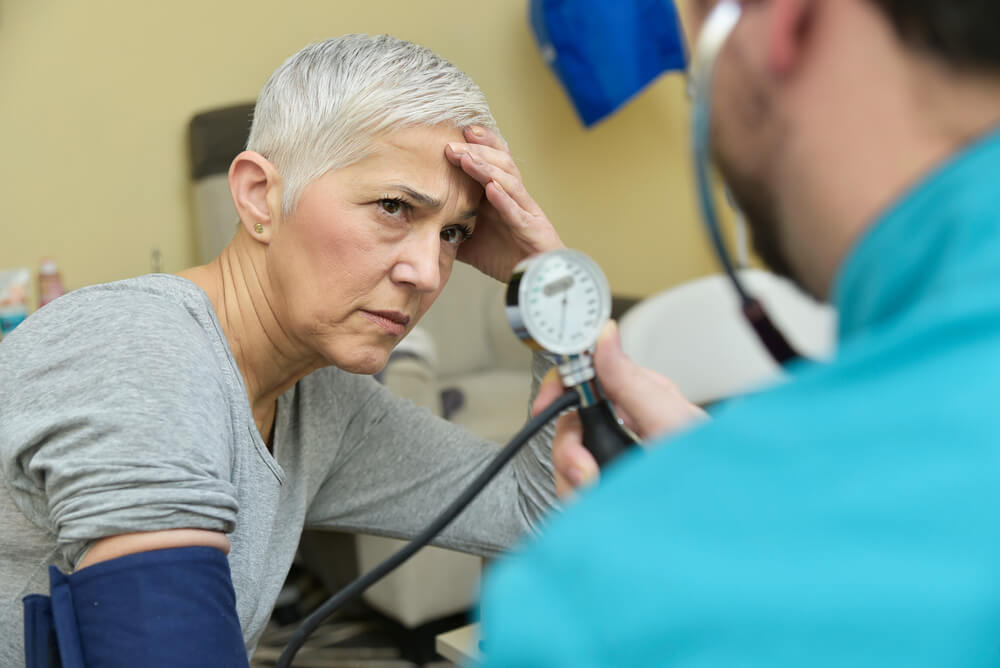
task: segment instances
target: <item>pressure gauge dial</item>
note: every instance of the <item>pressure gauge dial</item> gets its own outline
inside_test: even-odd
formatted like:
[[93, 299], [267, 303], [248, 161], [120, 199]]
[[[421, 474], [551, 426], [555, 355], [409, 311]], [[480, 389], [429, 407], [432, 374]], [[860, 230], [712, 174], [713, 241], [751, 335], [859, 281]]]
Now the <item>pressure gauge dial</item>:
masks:
[[598, 265], [580, 251], [567, 249], [558, 249], [527, 258], [516, 267], [506, 292], [506, 315], [516, 334], [531, 347], [564, 356], [577, 355], [591, 350], [595, 346], [601, 330], [611, 313], [611, 295], [607, 280]]

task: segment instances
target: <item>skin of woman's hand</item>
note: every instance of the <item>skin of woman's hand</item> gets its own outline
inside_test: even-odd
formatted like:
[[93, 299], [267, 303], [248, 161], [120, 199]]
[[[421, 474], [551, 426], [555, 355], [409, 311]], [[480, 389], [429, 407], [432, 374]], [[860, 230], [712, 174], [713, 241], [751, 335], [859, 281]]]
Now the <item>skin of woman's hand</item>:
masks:
[[477, 214], [476, 226], [472, 237], [463, 243], [458, 252], [458, 259], [474, 266], [484, 273], [503, 282], [508, 281], [516, 264], [526, 257], [565, 246], [542, 210], [526, 190], [517, 167], [505, 143], [496, 133], [479, 126], [470, 126], [464, 129], [465, 142], [451, 142], [445, 149], [447, 159], [483, 185], [485, 194]]

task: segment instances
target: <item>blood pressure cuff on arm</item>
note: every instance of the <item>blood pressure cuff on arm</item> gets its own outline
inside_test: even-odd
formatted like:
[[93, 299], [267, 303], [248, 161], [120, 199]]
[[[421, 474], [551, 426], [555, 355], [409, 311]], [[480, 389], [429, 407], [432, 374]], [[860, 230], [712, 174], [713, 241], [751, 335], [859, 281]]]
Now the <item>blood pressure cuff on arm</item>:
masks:
[[168, 549], [134, 554], [96, 564], [67, 576], [50, 566], [50, 596], [32, 595], [24, 599], [26, 668], [161, 668], [181, 666], [213, 668], [248, 667], [248, 659], [236, 610], [235, 596], [226, 555], [216, 548], [200, 546]]

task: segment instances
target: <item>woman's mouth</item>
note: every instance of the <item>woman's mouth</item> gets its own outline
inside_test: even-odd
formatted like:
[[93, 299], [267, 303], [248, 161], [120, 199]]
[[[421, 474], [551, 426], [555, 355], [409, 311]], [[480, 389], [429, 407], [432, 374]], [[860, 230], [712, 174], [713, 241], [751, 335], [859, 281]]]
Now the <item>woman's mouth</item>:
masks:
[[396, 336], [400, 336], [406, 332], [406, 328], [410, 320], [410, 316], [404, 314], [396, 311], [372, 311], [362, 310], [361, 314], [387, 332]]

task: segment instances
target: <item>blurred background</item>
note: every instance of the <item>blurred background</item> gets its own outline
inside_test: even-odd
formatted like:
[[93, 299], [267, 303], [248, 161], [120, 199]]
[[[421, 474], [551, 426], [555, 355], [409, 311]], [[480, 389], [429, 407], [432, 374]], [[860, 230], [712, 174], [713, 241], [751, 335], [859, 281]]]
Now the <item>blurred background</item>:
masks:
[[716, 269], [696, 216], [687, 149], [688, 106], [682, 74], [665, 74], [619, 112], [586, 131], [557, 80], [543, 60], [528, 23], [526, 0], [499, 0], [490, 3], [455, 0], [347, 0], [308, 2], [174, 0], [168, 3], [55, 0], [0, 0], [0, 268], [27, 267], [36, 273], [42, 256], [55, 258], [68, 289], [160, 270], [173, 273], [197, 262], [187, 130], [192, 115], [214, 108], [253, 100], [269, 75], [283, 60], [309, 42], [347, 32], [388, 33], [423, 44], [454, 62], [482, 86], [530, 189], [568, 244], [590, 254], [604, 269], [616, 294], [642, 297]]

